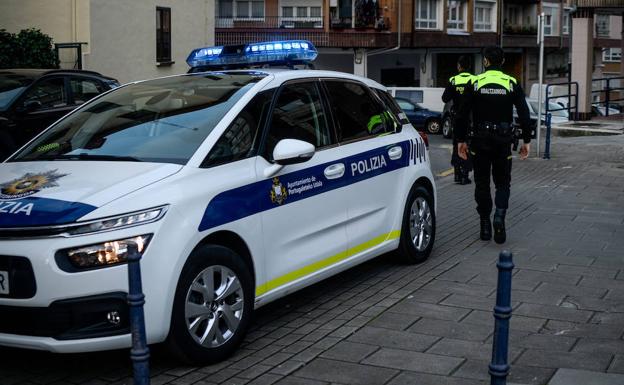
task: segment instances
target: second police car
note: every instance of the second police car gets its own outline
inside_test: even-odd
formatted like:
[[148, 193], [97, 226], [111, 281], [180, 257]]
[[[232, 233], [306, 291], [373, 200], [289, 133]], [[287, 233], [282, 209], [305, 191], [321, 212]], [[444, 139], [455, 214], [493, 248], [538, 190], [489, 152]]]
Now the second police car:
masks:
[[[407, 120], [384, 87], [371, 80], [333, 71], [257, 69], [195, 73], [132, 83], [106, 93], [65, 116], [0, 166], [0, 345], [63, 352], [81, 352], [129, 347], [131, 343], [126, 296], [128, 288], [126, 262], [129, 245], [135, 244], [140, 250], [148, 343], [164, 342], [182, 359], [191, 362], [213, 362], [224, 358], [240, 345], [255, 308], [381, 254], [396, 249], [408, 263], [426, 260], [434, 244], [436, 192], [425, 142]], [[235, 54], [222, 47], [198, 49], [189, 56], [189, 64], [199, 70], [232, 65], [236, 62], [298, 64], [315, 58], [317, 50], [306, 40], [249, 44]]]

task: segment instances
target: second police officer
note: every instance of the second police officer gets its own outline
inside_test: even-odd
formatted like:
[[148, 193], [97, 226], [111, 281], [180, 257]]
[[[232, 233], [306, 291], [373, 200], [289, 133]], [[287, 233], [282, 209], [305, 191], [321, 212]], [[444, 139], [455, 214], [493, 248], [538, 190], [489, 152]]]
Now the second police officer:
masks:
[[[474, 76], [469, 72], [471, 68], [471, 58], [467, 56], [460, 56], [457, 62], [457, 66], [458, 74], [449, 79], [449, 83], [445, 89], [441, 99], [445, 103], [452, 101], [451, 112], [451, 116], [453, 120], [460, 106], [460, 100], [464, 93], [466, 86], [472, 83]], [[451, 163], [454, 168], [454, 173], [455, 183], [463, 185], [471, 183], [469, 176], [472, 166], [470, 159], [464, 160], [458, 156], [456, 136], [453, 136], [453, 146]]]
[[[513, 140], [513, 107], [515, 106], [518, 114], [523, 142], [519, 152], [522, 160], [528, 158], [531, 136], [530, 117], [523, 90], [514, 78], [501, 71], [504, 60], [504, 51], [498, 47], [487, 47], [483, 51], [485, 72], [475, 77], [471, 85], [466, 87], [455, 122], [455, 135], [457, 142], [459, 156], [464, 160], [468, 159], [468, 150], [471, 154], [474, 168], [475, 198], [480, 219], [480, 236], [482, 240], [490, 240], [492, 236], [492, 222], [490, 218], [493, 206], [490, 190], [490, 172], [496, 189], [494, 203], [496, 208], [493, 219], [494, 239], [497, 243], [504, 243], [506, 239], [505, 220], [510, 194], [511, 169], [512, 163], [511, 148]], [[472, 115], [473, 125], [469, 124]], [[470, 149], [466, 141], [470, 140]]]

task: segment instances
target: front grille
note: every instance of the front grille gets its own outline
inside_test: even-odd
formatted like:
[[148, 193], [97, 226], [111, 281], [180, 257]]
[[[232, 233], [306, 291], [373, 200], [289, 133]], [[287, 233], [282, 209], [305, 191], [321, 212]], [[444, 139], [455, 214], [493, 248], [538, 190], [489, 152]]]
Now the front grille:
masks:
[[8, 272], [9, 280], [9, 294], [0, 294], [0, 298], [8, 298], [23, 299], [32, 298], [36, 293], [36, 282], [31, 263], [28, 258], [13, 256], [0, 256], [0, 271], [4, 271]]
[[[49, 307], [34, 307], [0, 306], [0, 333], [54, 338], [58, 340], [65, 340], [102, 337], [129, 333], [129, 313], [125, 293], [111, 293], [107, 294], [53, 302]], [[107, 315], [111, 312], [117, 312], [119, 316], [119, 323], [109, 322]]]

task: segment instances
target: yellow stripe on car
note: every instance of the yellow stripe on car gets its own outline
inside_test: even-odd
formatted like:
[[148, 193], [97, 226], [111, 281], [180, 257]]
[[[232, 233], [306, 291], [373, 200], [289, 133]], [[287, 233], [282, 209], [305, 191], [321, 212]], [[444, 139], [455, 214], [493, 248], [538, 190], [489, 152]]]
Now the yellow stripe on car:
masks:
[[262, 295], [270, 291], [323, 269], [383, 243], [390, 240], [396, 239], [400, 237], [400, 230], [395, 230], [376, 237], [370, 240], [347, 250], [314, 263], [276, 278], [256, 287], [256, 296]]

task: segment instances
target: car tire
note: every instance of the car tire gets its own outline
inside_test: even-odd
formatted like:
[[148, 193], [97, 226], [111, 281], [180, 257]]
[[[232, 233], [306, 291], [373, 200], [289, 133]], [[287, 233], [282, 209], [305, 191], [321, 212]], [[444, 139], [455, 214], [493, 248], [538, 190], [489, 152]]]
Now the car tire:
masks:
[[435, 240], [436, 224], [435, 212], [433, 198], [427, 189], [419, 185], [415, 185], [412, 189], [407, 199], [403, 217], [399, 248], [399, 254], [404, 262], [411, 264], [421, 263], [429, 257]]
[[444, 118], [442, 126], [442, 134], [444, 138], [448, 139], [452, 138], [453, 131], [451, 118], [448, 116]]
[[[193, 251], [183, 269], [179, 279], [174, 299], [170, 330], [166, 343], [170, 352], [182, 362], [190, 364], [209, 364], [223, 360], [233, 353], [243, 340], [252, 316], [254, 300], [254, 283], [250, 270], [239, 255], [224, 246], [204, 245]], [[212, 279], [212, 286], [208, 281]]]
[[427, 121], [426, 121], [425, 125], [426, 131], [430, 134], [438, 134], [440, 133], [442, 128], [441, 125], [441, 121], [438, 119], [431, 119]]

